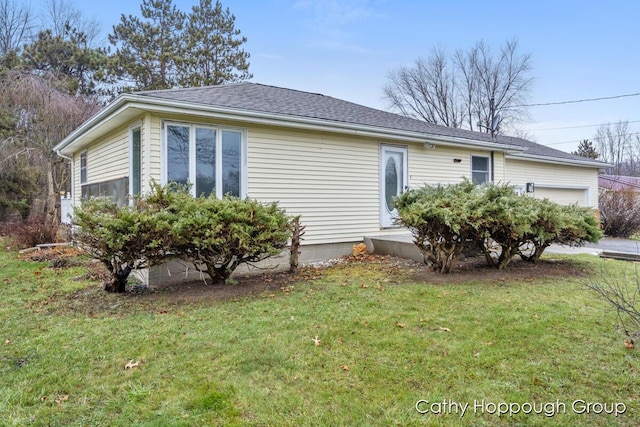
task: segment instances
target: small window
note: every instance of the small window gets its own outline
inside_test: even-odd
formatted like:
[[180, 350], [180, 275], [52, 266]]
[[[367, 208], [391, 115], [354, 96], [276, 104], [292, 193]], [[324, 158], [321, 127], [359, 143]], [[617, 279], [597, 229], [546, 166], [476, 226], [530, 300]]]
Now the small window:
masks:
[[489, 157], [481, 156], [471, 156], [472, 176], [472, 181], [478, 184], [482, 184], [486, 183], [490, 181], [490, 164]]
[[85, 151], [80, 154], [80, 183], [84, 185], [87, 181], [87, 151]]
[[130, 172], [131, 176], [130, 183], [130, 195], [136, 196], [141, 194], [141, 130], [139, 127], [132, 129], [130, 142], [131, 146]]

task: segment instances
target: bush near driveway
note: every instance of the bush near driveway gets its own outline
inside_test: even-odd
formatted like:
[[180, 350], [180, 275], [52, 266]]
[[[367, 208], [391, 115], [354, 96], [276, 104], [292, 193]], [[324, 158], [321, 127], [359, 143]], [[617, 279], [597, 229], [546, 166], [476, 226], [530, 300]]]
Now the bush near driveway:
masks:
[[398, 223], [409, 228], [414, 236], [414, 241], [425, 257], [425, 262], [441, 273], [449, 273], [466, 245], [472, 244], [479, 248], [484, 254], [488, 264], [499, 269], [505, 268], [516, 254], [526, 261], [536, 262], [548, 246], [554, 243], [578, 246], [588, 242], [597, 242], [602, 235], [592, 210], [574, 205], [562, 206], [548, 200], [517, 195], [513, 187], [505, 184], [487, 184], [480, 186], [465, 180], [461, 183], [449, 185], [429, 185], [407, 191], [395, 200], [395, 205], [398, 210]]

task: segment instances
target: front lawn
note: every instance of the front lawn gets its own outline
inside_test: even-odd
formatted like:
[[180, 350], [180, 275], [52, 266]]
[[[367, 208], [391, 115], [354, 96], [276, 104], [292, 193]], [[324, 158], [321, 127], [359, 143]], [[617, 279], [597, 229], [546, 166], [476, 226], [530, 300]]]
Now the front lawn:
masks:
[[[591, 277], [618, 277], [633, 284], [633, 264], [587, 256], [564, 257], [547, 254], [537, 268], [517, 262], [504, 272], [483, 268], [436, 277], [423, 266], [390, 258], [368, 257], [320, 269], [305, 268], [296, 281], [277, 276], [249, 280], [260, 292], [218, 293], [218, 288], [196, 284], [159, 290], [118, 295], [104, 293], [91, 274], [97, 267], [85, 259], [79, 266], [52, 269], [49, 262], [24, 261], [13, 249], [0, 252], [0, 319], [0, 425], [95, 426], [166, 426], [251, 425], [262, 426], [451, 425], [638, 425], [640, 421], [640, 383], [638, 350], [627, 350], [613, 311], [581, 284]], [[520, 414], [498, 416], [496, 410], [509, 407]], [[627, 409], [617, 416], [605, 413]]]

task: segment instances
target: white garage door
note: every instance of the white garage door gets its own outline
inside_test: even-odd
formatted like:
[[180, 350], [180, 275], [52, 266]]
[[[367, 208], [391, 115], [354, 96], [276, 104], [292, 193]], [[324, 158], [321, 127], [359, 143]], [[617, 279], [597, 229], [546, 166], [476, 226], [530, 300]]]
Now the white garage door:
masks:
[[547, 198], [550, 200], [563, 205], [575, 204], [576, 203], [580, 206], [585, 206], [586, 192], [588, 190], [582, 189], [552, 188], [535, 186], [534, 196], [538, 198]]

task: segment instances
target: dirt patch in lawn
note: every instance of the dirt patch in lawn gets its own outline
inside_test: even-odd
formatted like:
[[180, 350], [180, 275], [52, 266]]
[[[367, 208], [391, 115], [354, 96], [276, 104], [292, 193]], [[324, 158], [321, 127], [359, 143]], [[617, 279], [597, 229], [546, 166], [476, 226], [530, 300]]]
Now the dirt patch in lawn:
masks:
[[[383, 281], [388, 285], [400, 285], [411, 282], [445, 286], [473, 282], [489, 282], [502, 283], [531, 282], [544, 278], [582, 277], [588, 274], [580, 262], [564, 258], [558, 259], [548, 256], [533, 264], [515, 258], [505, 270], [497, 270], [486, 265], [483, 257], [470, 257], [460, 260], [451, 274], [443, 275], [431, 271], [425, 264], [395, 257], [364, 254], [359, 256], [351, 256], [304, 267], [295, 275], [284, 272], [270, 272], [249, 274], [235, 277], [232, 285], [214, 285], [204, 279], [175, 284], [155, 285], [148, 287], [137, 285], [130, 286], [125, 294], [109, 294], [103, 290], [102, 284], [109, 275], [100, 263], [85, 258], [82, 262], [87, 266], [87, 273], [75, 279], [95, 281], [95, 285], [64, 295], [55, 295], [54, 300], [46, 302], [45, 310], [76, 312], [91, 316], [127, 314], [138, 311], [163, 313], [179, 310], [179, 306], [209, 304], [221, 301], [248, 297], [269, 298], [294, 291], [297, 283], [315, 281], [333, 276], [358, 281], [368, 280], [358, 274], [383, 275], [388, 278]], [[62, 250], [47, 252], [47, 256], [41, 254], [31, 260], [49, 262], [52, 267], [67, 265], [77, 265], [78, 260], [77, 253]]]

